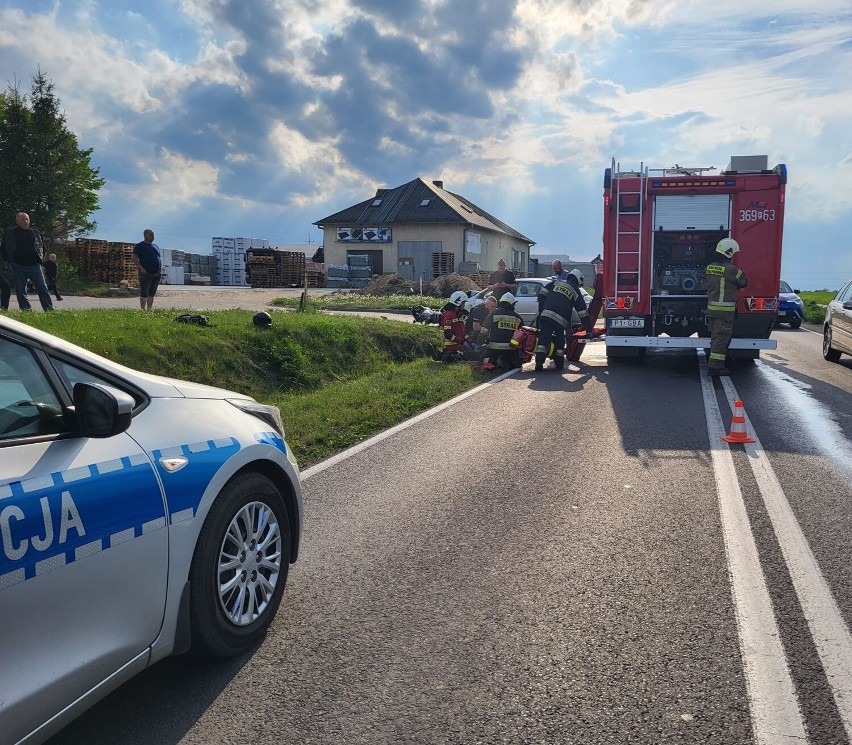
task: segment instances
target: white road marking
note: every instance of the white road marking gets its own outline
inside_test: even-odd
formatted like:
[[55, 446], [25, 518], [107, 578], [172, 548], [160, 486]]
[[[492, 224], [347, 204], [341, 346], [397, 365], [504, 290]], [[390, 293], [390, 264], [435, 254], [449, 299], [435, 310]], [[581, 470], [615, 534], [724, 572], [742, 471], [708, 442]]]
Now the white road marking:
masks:
[[725, 432], [712, 382], [708, 376], [705, 363], [699, 366], [714, 478], [716, 482], [724, 539], [755, 742], [764, 745], [794, 741], [807, 742], [806, 731], [757, 550], [729, 448], [721, 438]]
[[[829, 684], [848, 737], [852, 738], [852, 636], [826, 580], [800, 527], [764, 450], [748, 418], [746, 409], [746, 424], [756, 443], [744, 445], [753, 473], [765, 504]], [[724, 379], [723, 387], [731, 402], [739, 396], [732, 382]]]
[[434, 415], [470, 396], [509, 377], [520, 370], [513, 369], [495, 378], [430, 409], [353, 446], [301, 472], [301, 480], [304, 481], [378, 443], [409, 427]]

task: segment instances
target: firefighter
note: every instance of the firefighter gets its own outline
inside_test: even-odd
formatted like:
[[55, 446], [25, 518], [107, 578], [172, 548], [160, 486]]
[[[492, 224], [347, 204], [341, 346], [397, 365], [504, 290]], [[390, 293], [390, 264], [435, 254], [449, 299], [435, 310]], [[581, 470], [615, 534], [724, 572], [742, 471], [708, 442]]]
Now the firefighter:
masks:
[[719, 256], [706, 267], [706, 276], [708, 285], [707, 298], [708, 296], [707, 313], [711, 342], [708, 366], [708, 373], [713, 376], [729, 376], [730, 372], [725, 366], [727, 351], [732, 337], [733, 325], [737, 302], [737, 290], [747, 286], [748, 282], [746, 275], [731, 262], [732, 258], [740, 249], [738, 242], [731, 238], [724, 238], [717, 243], [716, 251]]
[[440, 322], [443, 335], [443, 346], [439, 361], [448, 362], [454, 362], [465, 358], [465, 351], [473, 349], [472, 340], [466, 331], [465, 324], [467, 313], [465, 306], [469, 296], [463, 291], [454, 291], [441, 311]]
[[576, 310], [581, 323], [590, 339], [594, 336], [594, 324], [589, 316], [583, 296], [579, 289], [583, 279], [582, 273], [576, 269], [566, 273], [557, 259], [552, 266], [555, 276], [538, 292], [539, 314], [537, 321], [538, 335], [535, 358], [535, 368], [537, 372], [543, 369], [544, 362], [548, 356], [550, 345], [554, 344], [554, 368], [560, 369], [564, 368], [566, 332], [570, 333], [571, 327], [572, 311]]
[[483, 324], [483, 329], [480, 336], [484, 344], [484, 349], [482, 357], [483, 365], [498, 365], [510, 369], [521, 367], [521, 355], [517, 343], [512, 344], [514, 332], [524, 324], [523, 319], [515, 310], [516, 300], [514, 294], [506, 292], [502, 295], [496, 307], [488, 316]]

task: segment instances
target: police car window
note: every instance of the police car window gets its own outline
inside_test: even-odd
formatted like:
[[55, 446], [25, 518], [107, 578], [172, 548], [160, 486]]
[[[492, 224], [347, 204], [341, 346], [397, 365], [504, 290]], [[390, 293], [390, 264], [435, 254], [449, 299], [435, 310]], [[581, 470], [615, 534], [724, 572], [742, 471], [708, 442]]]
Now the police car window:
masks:
[[17, 438], [59, 433], [66, 430], [63, 409], [48, 381], [29, 349], [6, 339], [0, 339], [0, 441]]
[[537, 294], [538, 288], [539, 287], [537, 284], [527, 283], [519, 283], [518, 288], [518, 294], [522, 296], [528, 296]]
[[106, 385], [115, 386], [114, 382], [105, 379], [88, 371], [82, 369], [61, 360], [53, 359], [54, 362], [60, 374], [65, 378], [69, 385], [69, 389], [72, 390], [74, 385], [79, 382], [101, 383]]
[[792, 293], [792, 289], [790, 287], [786, 282], [782, 281], [781, 280], [780, 287], [780, 292], [785, 293]]
[[841, 302], [844, 302], [848, 300], [852, 299], [852, 281], [839, 291], [837, 299]]

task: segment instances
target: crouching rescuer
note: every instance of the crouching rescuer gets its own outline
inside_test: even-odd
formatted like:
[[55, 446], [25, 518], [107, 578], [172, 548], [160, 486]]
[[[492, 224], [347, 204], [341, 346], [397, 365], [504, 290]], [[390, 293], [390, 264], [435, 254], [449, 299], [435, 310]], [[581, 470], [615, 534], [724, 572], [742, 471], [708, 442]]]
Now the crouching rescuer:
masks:
[[443, 344], [442, 351], [433, 350], [432, 354], [435, 361], [452, 362], [459, 361], [473, 355], [473, 347], [472, 340], [466, 330], [466, 321], [467, 315], [465, 304], [469, 297], [464, 291], [454, 291], [440, 312], [440, 324], [443, 336]]
[[740, 249], [736, 239], [724, 238], [717, 243], [716, 251], [719, 256], [705, 268], [708, 287], [708, 296], [707, 313], [711, 342], [707, 373], [714, 376], [728, 376], [731, 372], [724, 366], [733, 331], [733, 324], [736, 311], [738, 290], [747, 286], [748, 282], [746, 275], [731, 262], [732, 258]]
[[517, 341], [513, 340], [514, 332], [523, 325], [523, 319], [515, 310], [516, 299], [512, 293], [506, 292], [501, 297], [496, 307], [489, 314], [484, 323], [479, 339], [484, 346], [482, 357], [483, 365], [501, 366], [510, 369], [522, 367], [520, 348]]
[[583, 296], [579, 289], [583, 281], [582, 274], [576, 269], [569, 272], [564, 271], [561, 262], [557, 260], [552, 265], [555, 275], [548, 284], [544, 285], [538, 293], [539, 313], [537, 324], [538, 332], [538, 343], [536, 347], [535, 362], [536, 371], [542, 370], [551, 345], [554, 344], [554, 369], [564, 369], [566, 336], [566, 330], [571, 329], [572, 310], [576, 310], [581, 323], [590, 339], [594, 334], [594, 324], [589, 315]]

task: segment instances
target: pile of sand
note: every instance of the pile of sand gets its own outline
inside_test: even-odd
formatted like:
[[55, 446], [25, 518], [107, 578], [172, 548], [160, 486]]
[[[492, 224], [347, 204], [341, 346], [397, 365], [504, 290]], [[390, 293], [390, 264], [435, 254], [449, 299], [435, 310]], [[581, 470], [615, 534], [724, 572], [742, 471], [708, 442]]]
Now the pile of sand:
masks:
[[374, 275], [370, 282], [360, 291], [363, 294], [375, 296], [400, 295], [416, 294], [420, 288], [415, 289], [415, 284], [398, 273], [385, 275]]
[[[359, 292], [366, 295], [377, 296], [419, 294], [420, 288], [419, 282], [415, 283], [397, 273], [384, 275], [375, 275], [369, 283]], [[423, 285], [423, 295], [444, 298], [448, 297], [454, 292], [460, 290], [467, 292], [477, 292], [481, 288], [467, 276], [451, 273], [437, 278], [430, 283]]]
[[424, 295], [428, 294], [438, 297], [448, 297], [454, 292], [459, 290], [467, 292], [478, 292], [481, 288], [472, 280], [468, 277], [455, 273], [439, 276], [434, 280], [428, 286], [424, 285]]

